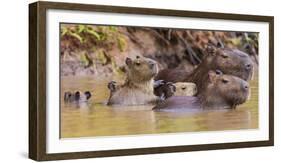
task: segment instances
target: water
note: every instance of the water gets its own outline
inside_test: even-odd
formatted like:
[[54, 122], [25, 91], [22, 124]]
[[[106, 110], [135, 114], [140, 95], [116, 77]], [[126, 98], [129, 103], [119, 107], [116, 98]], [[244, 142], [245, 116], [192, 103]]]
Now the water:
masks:
[[61, 82], [61, 99], [63, 102], [63, 92], [68, 91], [74, 91], [78, 90], [83, 91], [91, 91], [93, 95], [89, 102], [78, 105], [61, 103], [61, 138], [68, 138], [83, 137], [106, 136], [126, 135], [147, 134], [185, 132], [206, 131], [228, 130], [249, 129], [253, 129], [258, 128], [258, 80], [256, 78], [250, 82], [251, 90], [251, 98], [244, 104], [239, 106], [234, 110], [219, 110], [197, 111], [181, 112], [183, 111], [163, 112], [156, 112], [151, 110], [152, 106], [130, 106], [114, 107], [105, 105], [106, 99], [108, 98], [109, 92], [107, 88], [107, 83], [112, 79], [97, 79], [89, 77], [62, 77]]

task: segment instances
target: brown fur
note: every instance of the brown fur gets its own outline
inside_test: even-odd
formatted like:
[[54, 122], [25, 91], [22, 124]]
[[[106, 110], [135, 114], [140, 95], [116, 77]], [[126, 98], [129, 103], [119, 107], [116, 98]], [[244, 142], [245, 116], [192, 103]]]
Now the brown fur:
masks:
[[249, 95], [249, 86], [248, 82], [244, 81], [244, 80], [232, 75], [225, 75], [211, 70], [205, 75], [201, 79], [205, 81], [201, 88], [202, 92], [199, 92], [198, 97], [184, 96], [174, 96], [161, 103], [157, 105], [154, 109], [158, 110], [159, 109], [171, 109], [184, 108], [188, 109], [192, 108], [199, 109], [197, 108], [212, 109], [225, 109], [234, 108], [238, 105], [244, 103], [247, 99]]
[[227, 75], [219, 73], [213, 71], [209, 71], [207, 76], [206, 74], [203, 80], [207, 81], [206, 84], [202, 85], [201, 88], [202, 91], [198, 94], [198, 96], [200, 100], [204, 107], [219, 107], [217, 106], [228, 108], [234, 108], [238, 105], [244, 103], [247, 99], [249, 95], [249, 90], [250, 90], [248, 82], [235, 76], [231, 75]]
[[176, 91], [174, 95], [177, 96], [193, 96], [197, 94], [197, 88], [196, 84], [189, 82], [178, 82], [174, 84], [176, 88]]
[[167, 82], [162, 80], [157, 80], [159, 81], [155, 81], [154, 86], [154, 94], [159, 97], [163, 100], [164, 100], [174, 95], [174, 94], [176, 90], [176, 86], [171, 82]]
[[197, 89], [196, 84], [188, 82], [176, 82], [178, 83], [167, 82], [163, 80], [157, 80], [159, 81], [155, 81], [154, 92], [155, 95], [159, 97], [163, 100], [164, 100], [172, 96], [192, 96], [196, 95], [197, 91]]
[[68, 91], [64, 93], [64, 102], [68, 103], [75, 102], [86, 102], [90, 99], [92, 95], [91, 96], [91, 92], [87, 91], [83, 92], [79, 91], [73, 92]]
[[148, 58], [137, 56], [136, 59], [127, 58], [126, 61], [126, 79], [124, 83], [124, 84], [118, 86], [118, 85], [109, 86], [109, 88], [112, 88], [108, 102], [109, 105], [117, 104], [118, 105], [138, 105], [154, 103], [158, 100], [158, 97], [154, 95], [154, 81], [153, 79], [158, 72], [158, 68], [157, 63], [153, 60]]
[[206, 51], [206, 54], [199, 66], [193, 71], [189, 71], [176, 69], [169, 69], [161, 70], [157, 76], [156, 76], [155, 80], [162, 80], [174, 82], [194, 82], [198, 85], [202, 84], [201, 77], [205, 74], [210, 70], [220, 69], [224, 74], [234, 75], [248, 81], [251, 79], [253, 72], [253, 63], [249, 55], [237, 49], [222, 48], [208, 47]]
[[183, 82], [185, 81], [187, 76], [188, 76], [193, 72], [191, 71], [187, 71], [183, 69], [177, 68], [173, 69], [164, 69], [160, 71], [159, 72], [155, 78], [156, 82], [158, 80], [162, 80], [172, 82], [174, 83], [179, 82]]

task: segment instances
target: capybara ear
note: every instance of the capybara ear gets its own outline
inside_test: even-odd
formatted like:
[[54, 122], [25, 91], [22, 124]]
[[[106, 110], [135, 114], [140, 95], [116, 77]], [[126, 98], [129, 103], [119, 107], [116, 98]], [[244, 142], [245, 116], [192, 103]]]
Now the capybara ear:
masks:
[[218, 41], [217, 44], [217, 48], [224, 48], [224, 43], [223, 45], [222, 41]]
[[214, 83], [217, 75], [215, 71], [211, 70], [208, 72], [208, 78], [211, 83]]
[[251, 49], [251, 45], [248, 43], [243, 47], [247, 50], [250, 50]]
[[215, 70], [217, 71], [215, 71], [217, 75], [222, 75], [223, 73], [221, 70], [217, 69]]
[[90, 99], [91, 95], [92, 94], [88, 91], [84, 92], [85, 95], [87, 100]]
[[127, 57], [125, 61], [126, 65], [130, 66], [130, 64], [131, 66], [133, 62], [131, 58]]

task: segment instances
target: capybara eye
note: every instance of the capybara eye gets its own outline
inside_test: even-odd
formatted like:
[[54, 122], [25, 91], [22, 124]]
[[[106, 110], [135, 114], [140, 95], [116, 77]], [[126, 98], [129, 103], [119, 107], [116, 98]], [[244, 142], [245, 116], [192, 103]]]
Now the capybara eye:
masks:
[[227, 79], [222, 79], [222, 82], [225, 84], [229, 82]]
[[249, 50], [251, 47], [248, 43], [245, 47], [245, 49]]
[[222, 75], [223, 74], [221, 70], [217, 70], [215, 71], [217, 75]]

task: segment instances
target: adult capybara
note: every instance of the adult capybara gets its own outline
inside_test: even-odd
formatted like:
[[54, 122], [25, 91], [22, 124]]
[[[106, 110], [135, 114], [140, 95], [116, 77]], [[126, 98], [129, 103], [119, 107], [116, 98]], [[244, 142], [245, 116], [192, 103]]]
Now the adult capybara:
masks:
[[156, 102], [161, 99], [154, 94], [154, 78], [158, 72], [158, 68], [157, 64], [154, 60], [140, 56], [136, 56], [136, 59], [126, 58], [125, 64], [126, 62], [126, 79], [123, 85], [119, 85], [113, 81], [108, 84], [108, 88], [110, 89], [110, 96], [108, 101], [108, 105], [114, 105], [112, 104], [123, 105], [137, 105], [150, 104]]
[[216, 72], [211, 69], [205, 76], [201, 77], [204, 81], [202, 86], [202, 90], [197, 97], [193, 96], [175, 96], [171, 97], [155, 106], [153, 109], [155, 110], [168, 109], [223, 109], [227, 109], [234, 108], [238, 105], [244, 103], [247, 99], [249, 95], [249, 83], [244, 80], [235, 76], [231, 75], [227, 75], [223, 74], [219, 71]]
[[155, 80], [163, 80], [173, 82], [193, 82], [197, 84], [198, 80], [201, 80], [201, 76], [208, 72], [210, 70], [220, 69], [224, 74], [234, 75], [247, 81], [251, 79], [253, 72], [253, 62], [249, 56], [249, 55], [237, 49], [221, 48], [217, 48], [213, 46], [208, 46], [206, 49], [206, 54], [202, 60], [202, 61], [194, 71], [189, 71], [177, 69], [167, 69], [161, 70], [155, 78]]

